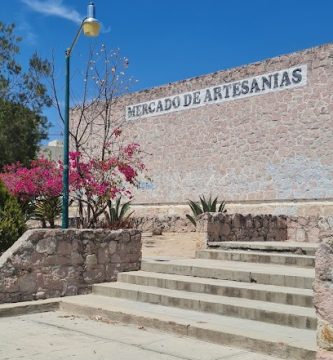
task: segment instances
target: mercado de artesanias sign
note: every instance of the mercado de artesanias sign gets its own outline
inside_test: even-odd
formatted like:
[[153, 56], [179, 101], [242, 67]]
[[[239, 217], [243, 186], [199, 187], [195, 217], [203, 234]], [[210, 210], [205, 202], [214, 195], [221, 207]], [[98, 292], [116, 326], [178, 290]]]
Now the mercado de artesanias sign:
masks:
[[306, 85], [307, 81], [307, 65], [299, 65], [294, 67], [243, 79], [236, 81], [198, 90], [175, 95], [127, 106], [126, 109], [126, 119], [131, 120], [160, 115], [177, 111], [187, 110], [193, 108], [206, 105], [220, 103], [227, 101], [284, 90]]

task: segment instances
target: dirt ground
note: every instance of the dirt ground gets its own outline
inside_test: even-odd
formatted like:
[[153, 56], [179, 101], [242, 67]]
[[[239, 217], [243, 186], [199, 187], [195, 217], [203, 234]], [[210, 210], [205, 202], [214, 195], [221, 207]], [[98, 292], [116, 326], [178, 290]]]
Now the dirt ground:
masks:
[[150, 257], [161, 256], [172, 257], [195, 258], [195, 252], [198, 247], [201, 234], [194, 232], [189, 233], [164, 233], [161, 235], [156, 235], [152, 236], [151, 233], [143, 233], [142, 237], [143, 243], [142, 252], [143, 250], [143, 257]]

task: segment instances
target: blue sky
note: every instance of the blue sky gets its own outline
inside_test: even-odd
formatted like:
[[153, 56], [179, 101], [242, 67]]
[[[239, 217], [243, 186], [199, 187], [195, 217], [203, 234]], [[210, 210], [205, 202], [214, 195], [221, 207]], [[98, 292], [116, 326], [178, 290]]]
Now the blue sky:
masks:
[[[333, 0], [327, 0], [198, 0], [95, 0], [98, 19], [103, 23], [103, 32], [98, 41], [112, 48], [120, 48], [123, 55], [129, 58], [130, 63], [129, 72], [139, 81], [133, 90], [143, 89], [256, 61], [333, 41]], [[80, 21], [86, 14], [87, 0], [3, 0], [1, 4], [0, 20], [6, 23], [16, 22], [18, 33], [24, 37], [21, 56], [23, 63], [36, 50], [44, 57], [50, 58], [54, 54], [58, 78], [64, 78], [64, 50], [71, 42]], [[89, 47], [90, 40], [81, 36], [72, 57], [72, 69], [79, 69], [84, 55]], [[56, 112], [51, 109], [44, 112], [54, 125], [50, 130], [50, 139], [59, 138], [61, 132]], [[74, 87], [80, 85], [74, 82]]]

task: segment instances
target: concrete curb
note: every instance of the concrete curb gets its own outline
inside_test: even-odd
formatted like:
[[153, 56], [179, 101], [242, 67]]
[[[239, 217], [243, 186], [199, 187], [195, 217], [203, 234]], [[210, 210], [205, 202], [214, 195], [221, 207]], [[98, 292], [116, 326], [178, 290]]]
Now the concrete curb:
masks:
[[6, 303], [0, 305], [0, 317], [7, 317], [23, 315], [28, 314], [58, 310], [61, 302], [63, 298], [52, 298], [54, 299], [39, 300], [23, 302], [15, 303]]

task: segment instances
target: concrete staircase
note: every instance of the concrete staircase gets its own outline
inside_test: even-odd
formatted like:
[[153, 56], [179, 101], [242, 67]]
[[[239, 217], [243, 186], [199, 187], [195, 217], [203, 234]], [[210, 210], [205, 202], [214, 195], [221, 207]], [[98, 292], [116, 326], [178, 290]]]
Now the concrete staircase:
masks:
[[312, 302], [312, 284], [314, 277], [314, 259], [315, 245], [284, 243], [269, 243], [214, 243], [215, 249], [198, 251], [195, 259], [174, 259], [162, 258], [143, 261], [141, 271], [118, 274], [118, 282], [93, 285], [93, 294], [63, 299], [61, 306], [62, 310], [75, 314], [101, 318], [107, 321], [120, 321], [177, 333], [220, 344], [234, 346], [286, 359], [314, 359], [316, 350], [316, 317]]

